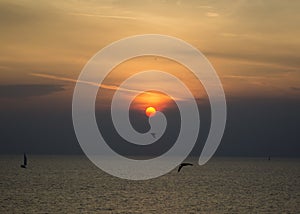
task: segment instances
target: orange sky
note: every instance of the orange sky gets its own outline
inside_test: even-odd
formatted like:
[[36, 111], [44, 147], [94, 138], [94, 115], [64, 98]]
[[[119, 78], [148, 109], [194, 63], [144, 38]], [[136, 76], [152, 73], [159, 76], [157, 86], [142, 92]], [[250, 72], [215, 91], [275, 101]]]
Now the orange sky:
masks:
[[[202, 51], [214, 66], [223, 84], [226, 96], [239, 97], [284, 97], [299, 98], [300, 92], [300, 30], [299, 26], [300, 18], [299, 12], [300, 6], [299, 1], [262, 1], [258, 0], [250, 1], [149, 1], [63, 1], [38, 1], [28, 0], [16, 1], [0, 0], [0, 24], [1, 28], [0, 43], [0, 85], [37, 84], [64, 84], [65, 90], [51, 94], [38, 97], [39, 101], [45, 99], [54, 99], [63, 101], [72, 94], [74, 83], [86, 62], [99, 50], [112, 42], [132, 35], [149, 33], [164, 34], [177, 37], [188, 42]], [[106, 81], [108, 86], [119, 84], [123, 77], [141, 69], [146, 69], [156, 64], [149, 59], [138, 59], [134, 62], [130, 62], [120, 65], [118, 69], [126, 71], [124, 75], [119, 75], [118, 70], [114, 71]], [[168, 69], [179, 76], [183, 73], [175, 63], [162, 59], [162, 63], [158, 66], [162, 69]], [[202, 90], [190, 75], [184, 75], [180, 77], [195, 91]], [[44, 77], [31, 74], [47, 74]], [[7, 103], [16, 101], [5, 99]], [[157, 81], [154, 76], [153, 81]]]

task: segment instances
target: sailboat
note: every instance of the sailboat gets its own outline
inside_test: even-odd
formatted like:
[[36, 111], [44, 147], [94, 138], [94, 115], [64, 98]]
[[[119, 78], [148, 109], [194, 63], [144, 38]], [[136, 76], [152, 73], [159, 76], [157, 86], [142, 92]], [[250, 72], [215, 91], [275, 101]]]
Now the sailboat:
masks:
[[23, 165], [22, 163], [21, 168], [26, 168], [27, 164], [27, 157], [25, 153], [24, 154]]

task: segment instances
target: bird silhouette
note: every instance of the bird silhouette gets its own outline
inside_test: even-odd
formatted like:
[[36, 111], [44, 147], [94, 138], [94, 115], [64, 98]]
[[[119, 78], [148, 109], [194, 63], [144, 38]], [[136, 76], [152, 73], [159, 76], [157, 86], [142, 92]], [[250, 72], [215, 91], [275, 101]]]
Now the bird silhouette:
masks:
[[179, 171], [183, 168], [181, 167], [188, 166], [193, 166], [193, 164], [189, 163], [182, 163], [179, 165], [178, 172], [181, 172]]
[[25, 153], [24, 152], [23, 161], [23, 165], [22, 163], [21, 168], [26, 168], [27, 166], [27, 157]]
[[155, 137], [156, 139], [156, 133], [150, 133], [154, 139]]

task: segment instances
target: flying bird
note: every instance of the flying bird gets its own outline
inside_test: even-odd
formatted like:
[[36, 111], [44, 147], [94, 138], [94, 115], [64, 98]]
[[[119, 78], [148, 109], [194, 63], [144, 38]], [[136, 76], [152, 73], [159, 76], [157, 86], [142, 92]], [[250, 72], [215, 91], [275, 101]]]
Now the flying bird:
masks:
[[156, 133], [150, 133], [154, 139], [155, 137], [156, 139]]
[[181, 167], [188, 166], [193, 166], [193, 164], [189, 163], [182, 163], [179, 165], [178, 172], [181, 172], [179, 171], [183, 168]]
[[23, 165], [22, 163], [21, 168], [26, 168], [27, 164], [27, 157], [25, 153], [24, 154]]

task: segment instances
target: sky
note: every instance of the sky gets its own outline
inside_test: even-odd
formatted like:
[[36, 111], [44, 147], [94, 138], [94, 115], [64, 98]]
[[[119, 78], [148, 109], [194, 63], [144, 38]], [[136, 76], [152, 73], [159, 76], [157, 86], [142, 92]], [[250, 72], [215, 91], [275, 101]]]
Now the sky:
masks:
[[[0, 0], [0, 98], [1, 132], [0, 153], [21, 153], [25, 151], [29, 153], [54, 154], [82, 154], [73, 129], [71, 114], [72, 95], [76, 81], [83, 67], [93, 55], [107, 45], [122, 38], [140, 34], [162, 34], [177, 37], [189, 43], [200, 50], [212, 64], [220, 78], [226, 95], [228, 111], [226, 129], [217, 155], [248, 156], [299, 156], [300, 152], [298, 124], [300, 120], [300, 13], [300, 2], [294, 1], [233, 0], [229, 1], [167, 1], [120, 1], [102, 0], [78, 1], [72, 0], [62, 1]], [[109, 110], [109, 102], [117, 86], [129, 76], [144, 69], [156, 69], [165, 70], [175, 75], [190, 88], [198, 103], [203, 124], [197, 144], [192, 154], [198, 154], [205, 141], [209, 127], [210, 111], [206, 93], [202, 86], [185, 67], [173, 61], [158, 57], [139, 57], [120, 64], [110, 74], [104, 81], [96, 102], [96, 114], [100, 121], [106, 121], [103, 133], [109, 139], [113, 139], [112, 147], [121, 153], [145, 155], [144, 150], [125, 143], [117, 135], [107, 117]], [[170, 98], [153, 93], [153, 97], [145, 94], [136, 99], [132, 106], [132, 123], [137, 130], [146, 131], [148, 126], [143, 110], [148, 105], [153, 105], [168, 115], [173, 125], [178, 123], [178, 113]], [[146, 81], [142, 79], [129, 89], [134, 90], [138, 84], [145, 85], [150, 82], [172, 88], [172, 83], [166, 82], [154, 75]], [[157, 141], [149, 150], [151, 154], [161, 154], [170, 147], [161, 145]], [[162, 138], [160, 142], [170, 142], [175, 139], [178, 127], [174, 126], [174, 130], [169, 130], [170, 135]], [[181, 94], [177, 91], [179, 100]]]

